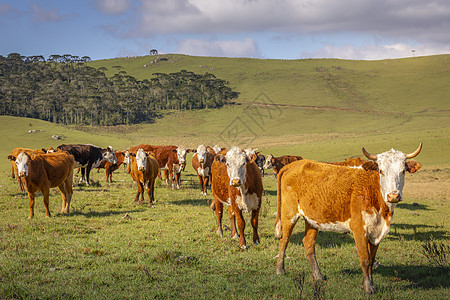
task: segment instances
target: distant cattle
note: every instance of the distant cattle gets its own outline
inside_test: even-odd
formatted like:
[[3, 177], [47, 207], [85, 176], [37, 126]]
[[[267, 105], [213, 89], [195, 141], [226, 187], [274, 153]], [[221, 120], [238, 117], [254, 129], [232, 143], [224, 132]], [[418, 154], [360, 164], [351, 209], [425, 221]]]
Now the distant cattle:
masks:
[[266, 161], [263, 167], [264, 169], [268, 169], [273, 168], [275, 177], [277, 177], [278, 174], [281, 169], [282, 168], [286, 165], [299, 160], [304, 159], [300, 156], [297, 156], [287, 155], [279, 157], [275, 157], [272, 155], [268, 155], [266, 159]]
[[106, 160], [113, 164], [118, 162], [117, 158], [111, 146], [104, 149], [93, 145], [87, 144], [79, 144], [67, 145], [63, 144], [57, 147], [57, 151], [65, 151], [70, 154], [74, 156], [75, 162], [75, 168], [81, 168], [81, 178], [79, 182], [81, 185], [86, 175], [86, 185], [90, 185], [90, 172], [92, 168], [98, 167], [103, 160]]
[[136, 182], [138, 190], [134, 201], [137, 202], [141, 197], [141, 202], [145, 201], [144, 200], [144, 187], [146, 188], [149, 198], [148, 206], [152, 205], [154, 200], [154, 189], [155, 179], [157, 178], [159, 167], [157, 160], [150, 154], [145, 153], [143, 149], [139, 149], [134, 153], [130, 153], [130, 161], [128, 165], [128, 172], [132, 177], [132, 179]]
[[239, 246], [246, 249], [246, 243], [244, 231], [245, 227], [245, 222], [243, 216], [243, 212], [251, 212], [251, 224], [253, 228], [253, 242], [259, 245], [258, 224], [258, 220], [263, 190], [262, 178], [259, 170], [255, 163], [249, 160], [245, 153], [237, 147], [232, 147], [225, 156], [217, 155], [214, 160], [212, 166], [212, 186], [211, 186], [217, 222], [217, 233], [222, 236], [223, 234], [222, 224], [223, 204], [229, 205], [229, 217], [231, 225], [231, 237], [238, 237], [237, 233], [235, 221], [236, 218], [240, 236]]
[[254, 160], [256, 164], [260, 170], [262, 176], [264, 176], [264, 165], [266, 160], [265, 156], [259, 153], [256, 156], [255, 160]]
[[62, 206], [61, 213], [68, 213], [70, 208], [70, 204], [72, 196], [72, 188], [73, 172], [75, 163], [73, 156], [63, 152], [44, 154], [38, 154], [32, 153], [31, 155], [26, 152], [21, 152], [17, 157], [12, 155], [8, 156], [10, 160], [15, 162], [19, 176], [24, 179], [26, 189], [28, 193], [30, 208], [29, 218], [34, 217], [34, 209], [36, 193], [40, 190], [43, 194], [43, 200], [47, 217], [51, 216], [49, 209], [49, 190], [54, 187], [58, 187], [62, 196]]
[[129, 153], [136, 153], [137, 149], [141, 148], [146, 152], [150, 152], [154, 155], [158, 162], [160, 171], [168, 170], [168, 175], [166, 172], [166, 181], [168, 185], [170, 180], [170, 184], [173, 190], [176, 183], [176, 188], [179, 189], [181, 181], [181, 171], [184, 170], [186, 163], [186, 153], [193, 151], [190, 149], [188, 149], [183, 146], [178, 147], [170, 145], [168, 146], [158, 146], [143, 144], [136, 146], [129, 149]]
[[106, 160], [103, 160], [97, 168], [98, 169], [97, 173], [101, 168], [105, 169], [106, 181], [112, 183], [112, 173], [120, 167], [120, 165], [124, 163], [125, 159], [125, 151], [120, 151], [114, 150], [118, 162], [114, 164]]
[[[47, 150], [45, 149], [31, 149], [19, 147], [17, 147], [13, 149], [8, 157], [16, 157], [22, 152], [24, 152], [30, 155], [34, 153], [35, 154], [43, 154], [47, 152]], [[22, 191], [24, 191], [24, 185], [22, 180], [18, 175], [17, 166], [15, 162], [15, 160], [10, 159], [12, 165], [11, 176], [13, 179], [16, 178], [20, 189]]]
[[201, 188], [201, 192], [203, 195], [207, 195], [207, 188], [210, 181], [211, 175], [211, 168], [213, 161], [215, 155], [210, 152], [204, 145], [200, 145], [197, 149], [192, 158], [192, 165], [197, 174], [200, 184]]
[[301, 160], [288, 165], [282, 169], [278, 176], [277, 193], [277, 214], [275, 230], [275, 237], [282, 237], [279, 244], [279, 252], [276, 270], [277, 274], [285, 274], [284, 263], [285, 253], [293, 228], [301, 216], [305, 221], [305, 232], [303, 243], [311, 267], [313, 278], [317, 280], [323, 279], [316, 260], [315, 251], [315, 242], [319, 230], [342, 232], [352, 232], [355, 241], [363, 276], [363, 289], [368, 293], [374, 293], [372, 269], [379, 243], [389, 231], [394, 209], [403, 196], [402, 192], [405, 178], [405, 171], [413, 173], [420, 169], [420, 163], [406, 160], [416, 156], [421, 152], [422, 144], [416, 150], [408, 155], [393, 149], [377, 155], [370, 154], [363, 148], [364, 155], [372, 161], [368, 162], [373, 171], [315, 162], [310, 160]]

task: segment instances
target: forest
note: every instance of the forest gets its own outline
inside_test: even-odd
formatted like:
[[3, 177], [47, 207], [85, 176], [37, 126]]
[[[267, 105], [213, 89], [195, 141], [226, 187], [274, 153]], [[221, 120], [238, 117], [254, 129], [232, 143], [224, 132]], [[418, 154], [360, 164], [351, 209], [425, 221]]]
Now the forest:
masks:
[[87, 56], [79, 57], [68, 54], [62, 55], [51, 55], [47, 60], [42, 56], [23, 56], [17, 53], [12, 53], [5, 57], [0, 55], [0, 115], [36, 118], [47, 121], [69, 125], [107, 125], [136, 124], [144, 122], [152, 122], [166, 110], [185, 110], [219, 108], [238, 97], [238, 93], [229, 88], [227, 81], [217, 78], [213, 74], [207, 73], [203, 75], [183, 70], [171, 74], [155, 73], [153, 79], [140, 81], [129, 75], [124, 71], [120, 71], [110, 78], [106, 77], [104, 68], [95, 69], [84, 64], [91, 59]]

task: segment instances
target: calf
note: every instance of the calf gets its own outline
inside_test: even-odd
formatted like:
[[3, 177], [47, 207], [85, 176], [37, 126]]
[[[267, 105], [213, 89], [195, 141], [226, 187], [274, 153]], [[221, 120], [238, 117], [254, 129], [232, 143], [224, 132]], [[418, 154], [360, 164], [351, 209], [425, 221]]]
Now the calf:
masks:
[[105, 168], [106, 182], [112, 183], [112, 173], [119, 168], [122, 163], [124, 163], [125, 159], [125, 151], [120, 151], [114, 150], [118, 162], [114, 164], [106, 160], [103, 160], [97, 168], [98, 169], [97, 173], [101, 168]]
[[29, 154], [25, 152], [21, 152], [17, 157], [9, 156], [9, 159], [14, 160], [17, 166], [18, 174], [25, 182], [25, 186], [28, 193], [30, 208], [29, 218], [34, 217], [34, 208], [36, 192], [41, 191], [43, 194], [45, 208], [47, 217], [51, 216], [49, 209], [49, 190], [54, 187], [58, 187], [62, 196], [62, 206], [61, 213], [68, 213], [72, 196], [72, 191], [73, 171], [75, 163], [73, 157], [65, 152], [61, 152], [45, 154]]
[[195, 153], [192, 158], [192, 165], [194, 169], [197, 173], [200, 183], [201, 188], [201, 192], [203, 195], [207, 195], [207, 187], [209, 183], [211, 176], [211, 166], [213, 162], [214, 156], [204, 145], [200, 145], [197, 149]]
[[83, 145], [84, 144], [69, 145], [64, 144], [57, 147], [57, 151], [65, 151], [70, 154], [74, 156], [75, 162], [75, 168], [81, 167], [81, 178], [79, 182], [81, 185], [86, 175], [86, 185], [90, 185], [90, 172], [92, 168], [98, 167], [103, 160], [106, 160], [113, 164], [118, 162], [117, 158], [111, 146], [105, 149], [89, 144]]
[[258, 220], [263, 190], [262, 178], [259, 170], [255, 163], [249, 160], [245, 153], [237, 147], [232, 147], [225, 156], [217, 155], [214, 160], [212, 166], [212, 184], [211, 186], [217, 222], [217, 233], [221, 236], [223, 235], [222, 222], [223, 204], [229, 205], [229, 216], [231, 224], [231, 237], [237, 237], [235, 218], [237, 218], [237, 223], [240, 235], [239, 247], [246, 248], [246, 243], [244, 231], [245, 227], [245, 222], [243, 216], [243, 212], [252, 212], [251, 223], [253, 230], [253, 242], [259, 245], [258, 226]]
[[402, 200], [402, 190], [404, 185], [405, 171], [413, 173], [420, 169], [421, 165], [414, 161], [405, 161], [418, 155], [422, 147], [421, 143], [415, 152], [409, 154], [405, 154], [394, 149], [377, 155], [369, 154], [363, 147], [362, 152], [371, 160], [371, 169], [375, 163], [376, 171], [369, 171], [307, 160], [302, 160], [288, 165], [282, 169], [278, 177], [277, 192], [277, 216], [275, 230], [275, 237], [282, 237], [279, 244], [279, 252], [276, 270], [277, 274], [285, 274], [284, 265], [285, 253], [293, 228], [300, 217], [305, 219], [305, 233], [303, 241], [314, 279], [319, 280], [323, 279], [316, 260], [315, 251], [315, 241], [319, 230], [342, 232], [352, 232], [355, 241], [363, 276], [363, 289], [368, 293], [374, 293], [374, 287], [372, 277], [372, 268], [379, 243], [389, 231], [394, 209], [397, 203]]
[[144, 202], [144, 185], [148, 193], [149, 199], [149, 206], [153, 205], [154, 197], [154, 186], [155, 180], [158, 174], [159, 166], [157, 160], [150, 154], [146, 154], [142, 149], [138, 149], [136, 153], [130, 153], [130, 161], [128, 165], [128, 172], [132, 177], [132, 179], [136, 182], [138, 190], [134, 201], [137, 202], [141, 196], [141, 202]]
[[279, 157], [275, 157], [272, 155], [268, 155], [265, 163], [263, 167], [264, 169], [268, 169], [273, 168], [274, 170], [274, 175], [276, 178], [278, 174], [282, 167], [295, 161], [297, 161], [303, 159], [301, 156], [295, 156], [287, 155]]

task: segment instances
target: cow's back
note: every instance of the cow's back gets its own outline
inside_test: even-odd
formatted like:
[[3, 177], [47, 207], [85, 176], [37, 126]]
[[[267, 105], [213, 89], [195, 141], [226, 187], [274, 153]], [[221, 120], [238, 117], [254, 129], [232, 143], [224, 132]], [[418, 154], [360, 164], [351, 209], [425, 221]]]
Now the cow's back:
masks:
[[31, 171], [30, 178], [32, 181], [38, 183], [43, 181], [47, 181], [48, 187], [56, 187], [60, 185], [69, 176], [73, 173], [75, 162], [73, 156], [68, 154], [64, 152], [56, 152], [52, 153], [33, 155], [32, 158], [30, 170]]
[[229, 197], [228, 192], [230, 179], [229, 178], [227, 172], [226, 164], [218, 161], [215, 158], [211, 167], [212, 180], [211, 183], [211, 188], [213, 195], [217, 197], [221, 202], [229, 202], [228, 199]]

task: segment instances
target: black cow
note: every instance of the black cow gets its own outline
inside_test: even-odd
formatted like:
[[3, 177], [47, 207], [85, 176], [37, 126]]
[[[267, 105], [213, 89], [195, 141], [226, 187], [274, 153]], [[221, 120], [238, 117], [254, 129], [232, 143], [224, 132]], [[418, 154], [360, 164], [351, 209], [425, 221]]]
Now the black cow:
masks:
[[81, 168], [82, 175], [79, 183], [83, 183], [86, 174], [86, 185], [90, 185], [90, 172], [92, 168], [98, 167], [103, 160], [106, 160], [113, 164], [119, 163], [116, 156], [111, 146], [110, 146], [105, 149], [92, 145], [88, 144], [80, 144], [66, 145], [64, 144], [57, 147], [57, 151], [60, 150], [65, 151], [74, 156], [75, 162], [75, 168]]
[[261, 175], [264, 176], [264, 168], [263, 168], [265, 161], [265, 156], [259, 153], [258, 153], [256, 158], [255, 161], [256, 165], [258, 166], [261, 171]]

